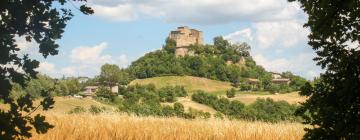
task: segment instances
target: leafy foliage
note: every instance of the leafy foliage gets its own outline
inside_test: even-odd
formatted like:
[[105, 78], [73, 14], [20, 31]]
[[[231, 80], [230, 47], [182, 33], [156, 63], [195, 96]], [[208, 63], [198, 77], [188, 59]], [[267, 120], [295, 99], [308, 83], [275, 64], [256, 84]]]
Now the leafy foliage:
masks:
[[[196, 110], [192, 110], [192, 112], [185, 112], [184, 106], [180, 103], [174, 101], [176, 101], [176, 97], [182, 97], [187, 96], [187, 94], [183, 87], [178, 86], [172, 87], [168, 86], [160, 89], [156, 89], [155, 86], [150, 84], [150, 85], [141, 86], [139, 85], [130, 86], [122, 89], [120, 94], [122, 94], [123, 100], [117, 104], [120, 110], [128, 113], [137, 115], [142, 116], [154, 116], [171, 117], [175, 116], [188, 119], [198, 118], [209, 118], [209, 113]], [[173, 105], [160, 105], [165, 102], [176, 102]]]
[[80, 106], [76, 106], [76, 107], [72, 109], [67, 113], [71, 114], [75, 114], [82, 113], [86, 112], [86, 109]]
[[227, 91], [226, 94], [226, 95], [228, 98], [232, 98], [235, 97], [235, 93], [236, 91], [233, 87], [232, 89]]
[[[34, 41], [39, 44], [39, 53], [45, 57], [58, 54], [57, 48], [60, 46], [55, 41], [61, 38], [67, 21], [69, 21], [73, 15], [70, 10], [63, 6], [68, 2], [77, 1], [75, 0], [61, 0], [57, 1], [53, 0], [39, 0], [35, 1], [21, 0], [2, 0], [0, 3], [0, 59], [0, 97], [5, 103], [10, 105], [10, 110], [0, 110], [0, 139], [22, 139], [31, 137], [30, 129], [31, 131], [33, 125], [37, 133], [45, 133], [48, 129], [52, 127], [49, 123], [45, 122], [45, 117], [40, 115], [31, 116], [32, 110], [36, 109], [39, 107], [34, 107], [32, 101], [33, 98], [28, 94], [18, 96], [16, 101], [9, 97], [12, 89], [12, 85], [17, 84], [25, 88], [26, 83], [31, 78], [35, 78], [37, 73], [34, 69], [39, 66], [39, 62], [29, 58], [28, 54], [20, 55], [18, 46], [15, 43], [15, 37], [25, 37], [28, 42]], [[41, 90], [41, 95], [45, 97], [41, 105], [45, 110], [50, 108], [53, 102], [48, 95], [52, 90], [47, 91]], [[81, 12], [87, 14], [92, 14], [93, 10], [85, 5], [81, 5], [80, 10]], [[78, 0], [82, 1], [86, 2], [86, 0]]]
[[89, 112], [95, 115], [99, 114], [105, 111], [107, 109], [104, 107], [98, 107], [93, 105], [92, 104], [88, 110]]
[[[302, 89], [301, 94], [310, 97], [296, 113], [305, 119], [304, 123], [315, 126], [315, 127], [305, 129], [307, 133], [305, 134], [304, 139], [359, 139], [360, 135], [359, 119], [360, 103], [360, 53], [359, 49], [360, 35], [360, 0], [325, 0], [319, 1], [297, 0], [289, 0], [299, 2], [302, 8], [308, 15], [308, 21], [304, 26], [310, 28], [311, 31], [308, 44], [316, 51], [317, 56], [314, 60], [326, 71], [314, 85], [307, 84]], [[348, 44], [354, 43], [352, 47]]]
[[[163, 49], [152, 52], [149, 53], [135, 61], [129, 67], [128, 72], [135, 78], [141, 79], [154, 77], [176, 75], [186, 75], [209, 78], [214, 80], [227, 81], [231, 82], [234, 87], [238, 87], [242, 86], [243, 90], [270, 90], [272, 87], [272, 78], [271, 73], [267, 72], [263, 67], [256, 65], [256, 62], [251, 57], [249, 53], [250, 47], [247, 43], [237, 44], [233, 44], [229, 42], [221, 37], [214, 37], [214, 45], [201, 45], [197, 44], [189, 46], [189, 51], [193, 52], [195, 55], [180, 57], [176, 57], [174, 53], [176, 44], [173, 40], [167, 39]], [[304, 79], [291, 73], [286, 73], [289, 78], [293, 81], [288, 89], [292, 91], [297, 90], [304, 84]], [[255, 78], [261, 81], [259, 86], [250, 86], [247, 82], [246, 78]], [[239, 63], [245, 60], [245, 64]], [[233, 64], [227, 64], [227, 62], [235, 63]]]
[[265, 100], [266, 99], [257, 99], [257, 101], [247, 106], [239, 101], [235, 100], [231, 101], [225, 98], [218, 98], [217, 96], [213, 95], [200, 91], [192, 95], [192, 100], [199, 103], [207, 105], [220, 112], [215, 115], [219, 118], [222, 118], [222, 114], [226, 115], [228, 118], [239, 119], [264, 121], [268, 122], [291, 121], [299, 121], [300, 119], [294, 115], [295, 111], [298, 107], [295, 105], [291, 105], [285, 101], [280, 101], [276, 102], [269, 98]]
[[107, 86], [111, 87], [117, 85], [127, 85], [130, 81], [130, 77], [128, 73], [123, 69], [120, 69], [117, 65], [113, 64], [104, 64], [101, 68], [101, 72], [98, 78], [99, 84], [100, 82], [103, 86]]

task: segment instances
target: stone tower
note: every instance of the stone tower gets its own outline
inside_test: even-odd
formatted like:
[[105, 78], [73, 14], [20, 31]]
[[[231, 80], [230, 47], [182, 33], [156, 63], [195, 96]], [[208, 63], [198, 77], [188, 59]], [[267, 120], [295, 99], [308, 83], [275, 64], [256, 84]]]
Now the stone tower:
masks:
[[176, 48], [175, 55], [178, 56], [193, 55], [188, 50], [189, 45], [194, 44], [203, 44], [203, 34], [202, 32], [195, 29], [189, 29], [189, 27], [185, 26], [181, 27], [178, 27], [177, 30], [173, 31], [170, 32], [169, 38], [175, 40], [176, 42]]

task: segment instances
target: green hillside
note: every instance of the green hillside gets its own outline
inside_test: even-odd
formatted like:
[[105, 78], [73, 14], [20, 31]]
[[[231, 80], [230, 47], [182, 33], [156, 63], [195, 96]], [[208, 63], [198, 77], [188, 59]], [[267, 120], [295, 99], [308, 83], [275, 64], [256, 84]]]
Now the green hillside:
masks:
[[204, 78], [189, 76], [165, 76], [163, 77], [158, 77], [143, 79], [137, 79], [131, 82], [130, 85], [140, 84], [141, 85], [153, 84], [158, 88], [164, 87], [167, 86], [173, 86], [177, 85], [182, 86], [190, 93], [197, 90], [202, 90], [207, 92], [216, 93], [225, 93], [225, 91], [231, 89], [232, 87], [230, 83], [229, 82], [225, 82], [207, 79], [208, 78]]

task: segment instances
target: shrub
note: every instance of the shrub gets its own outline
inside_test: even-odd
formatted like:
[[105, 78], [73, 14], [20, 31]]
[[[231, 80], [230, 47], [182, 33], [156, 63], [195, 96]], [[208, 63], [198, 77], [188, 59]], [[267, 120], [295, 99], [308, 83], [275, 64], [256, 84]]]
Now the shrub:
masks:
[[160, 100], [163, 102], [174, 102], [176, 101], [176, 97], [183, 97], [187, 96], [187, 92], [185, 91], [184, 87], [180, 86], [174, 86], [176, 87], [169, 86], [165, 86], [167, 87], [164, 87], [158, 90], [159, 96], [160, 96]]
[[114, 96], [110, 89], [109, 89], [105, 87], [99, 87], [95, 94], [98, 98], [99, 97], [110, 99]]
[[251, 105], [247, 106], [244, 112], [243, 111], [244, 118], [251, 120], [257, 120], [270, 122], [287, 121], [296, 121], [300, 119], [296, 117], [295, 118], [294, 114], [297, 107], [296, 105], [292, 105], [285, 101], [275, 101], [269, 98], [265, 99], [257, 99], [256, 102], [252, 103]]
[[248, 91], [252, 89], [251, 85], [245, 82], [243, 83], [241, 83], [240, 86], [240, 90], [243, 91]]
[[201, 110], [197, 110], [192, 108], [189, 108], [189, 112], [188, 113], [190, 117], [191, 115], [191, 118], [198, 118], [207, 119], [211, 117], [211, 114], [209, 112], [205, 112]]
[[174, 104], [174, 111], [177, 113], [175, 114], [182, 115], [180, 114], [184, 113], [184, 107], [180, 102], [179, 104], [178, 102]]
[[198, 92], [192, 95], [192, 99], [193, 101], [207, 105], [213, 108], [220, 113], [224, 114], [229, 118], [240, 119], [253, 120], [257, 120], [269, 122], [288, 121], [299, 121], [299, 118], [295, 117], [294, 114], [297, 107], [296, 105], [292, 105], [284, 101], [275, 101], [269, 98], [267, 99], [257, 99], [257, 101], [247, 106], [237, 100], [231, 101], [225, 98], [219, 98], [213, 95], [207, 94], [204, 92]]
[[228, 98], [232, 98], [235, 97], [235, 92], [236, 92], [234, 88], [232, 88], [232, 89], [227, 91], [226, 94], [226, 95]]
[[214, 117], [222, 120], [224, 119], [224, 115], [222, 113], [218, 112], [217, 111], [215, 115], [214, 113]]
[[80, 106], [76, 106], [76, 107], [72, 109], [67, 113], [71, 114], [75, 114], [82, 113], [86, 112], [85, 108], [84, 108]]
[[92, 104], [88, 110], [89, 112], [95, 115], [101, 113], [105, 111], [107, 109], [104, 107], [100, 107], [102, 108], [93, 105]]

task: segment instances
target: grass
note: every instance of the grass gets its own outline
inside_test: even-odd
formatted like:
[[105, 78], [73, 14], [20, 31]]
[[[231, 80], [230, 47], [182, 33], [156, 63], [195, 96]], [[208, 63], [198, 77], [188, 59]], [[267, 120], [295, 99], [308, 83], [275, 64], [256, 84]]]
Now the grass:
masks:
[[[34, 131], [31, 140], [48, 140], [79, 139], [90, 140], [101, 139], [106, 140], [110, 139], [133, 140], [137, 139], [144, 140], [158, 140], [162, 139], [171, 140], [178, 140], [187, 139], [192, 140], [205, 139], [228, 140], [236, 139], [261, 140], [296, 140], [301, 139], [304, 134], [303, 128], [306, 127], [299, 123], [291, 123], [287, 122], [275, 123], [256, 122], [232, 120], [222, 120], [211, 118], [206, 120], [202, 119], [189, 120], [177, 118], [143, 117], [133, 116], [117, 113], [113, 111], [94, 115], [88, 113], [72, 114], [66, 113], [76, 106], [81, 106], [88, 109], [90, 105], [103, 106], [109, 108], [113, 107], [90, 99], [82, 99], [63, 97], [55, 97], [56, 104], [53, 110], [46, 112], [36, 112], [47, 115], [46, 120], [56, 127], [51, 129], [45, 134], [36, 134]], [[214, 110], [207, 106], [195, 103], [186, 98], [179, 98], [178, 101], [184, 104], [184, 106], [206, 111], [213, 114]], [[260, 96], [268, 96], [266, 95], [257, 95]]]
[[176, 86], [174, 85], [184, 86], [185, 90], [186, 90], [191, 93], [198, 90], [203, 90], [203, 91], [212, 93], [217, 94], [224, 93], [228, 90], [232, 88], [231, 84], [232, 83], [213, 80], [208, 79], [204, 78], [189, 76], [166, 76], [162, 77], [158, 77], [143, 79], [138, 79], [131, 82], [130, 85], [141, 84], [139, 85], [153, 84], [158, 88], [164, 87], [167, 86]]
[[82, 114], [73, 115], [55, 114], [49, 114], [47, 119], [56, 126], [47, 133], [42, 135], [34, 134], [33, 140], [52, 140], [75, 139], [93, 140], [97, 139], [108, 140], [112, 139], [131, 140], [180, 140], [184, 139], [191, 140], [206, 140], [210, 139], [223, 140], [233, 140], [237, 139], [252, 140], [299, 140], [304, 134], [304, 125], [297, 123], [278, 123], [274, 124], [261, 122], [249, 122], [243, 121], [221, 120], [214, 119], [206, 120], [188, 120], [177, 118], [140, 117], [115, 114], [102, 114], [98, 115]]
[[278, 101], [283, 100], [288, 102], [292, 104], [298, 104], [299, 102], [303, 102], [308, 98], [299, 95], [298, 92], [295, 92], [283, 94], [271, 94], [263, 92], [261, 93], [243, 92], [238, 92], [234, 98], [231, 98], [231, 100], [238, 100], [246, 104], [249, 104], [255, 102], [257, 98], [270, 98], [276, 101]]

